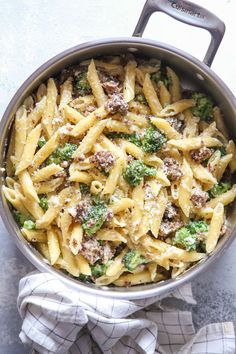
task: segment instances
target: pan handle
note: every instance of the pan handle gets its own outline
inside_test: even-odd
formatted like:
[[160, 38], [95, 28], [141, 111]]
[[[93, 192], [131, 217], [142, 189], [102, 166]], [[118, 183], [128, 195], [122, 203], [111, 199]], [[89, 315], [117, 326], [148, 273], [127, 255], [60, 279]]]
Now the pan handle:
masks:
[[145, 4], [133, 34], [133, 36], [137, 37], [141, 37], [145, 29], [149, 19], [151, 15], [155, 12], [162, 12], [176, 19], [177, 20], [193, 26], [202, 28], [208, 31], [211, 35], [211, 41], [203, 61], [206, 65], [211, 66], [212, 63], [220, 44], [224, 35], [225, 29], [225, 24], [215, 15], [206, 9], [189, 1], [185, 0], [147, 0]]

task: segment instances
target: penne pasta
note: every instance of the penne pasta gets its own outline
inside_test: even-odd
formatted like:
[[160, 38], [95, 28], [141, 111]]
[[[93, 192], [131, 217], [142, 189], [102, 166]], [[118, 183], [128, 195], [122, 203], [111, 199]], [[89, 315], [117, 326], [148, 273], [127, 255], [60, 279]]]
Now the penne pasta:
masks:
[[122, 158], [118, 158], [108, 177], [102, 193], [104, 195], [109, 194], [113, 194], [114, 191], [116, 187], [120, 176], [121, 176], [124, 164], [124, 162]]
[[127, 102], [129, 102], [134, 99], [135, 93], [135, 71], [137, 64], [135, 61], [129, 61], [126, 66], [125, 69], [125, 77], [123, 89], [124, 100]]
[[57, 95], [57, 89], [55, 83], [55, 82], [51, 77], [48, 81], [47, 86], [47, 96], [45, 109], [43, 114], [42, 123], [43, 127], [48, 138], [50, 138], [53, 134], [53, 130], [52, 121], [56, 107]]
[[39, 123], [29, 134], [27, 137], [21, 159], [18, 165], [17, 166], [15, 174], [17, 175], [28, 167], [31, 163], [33, 159], [38, 143], [39, 138], [41, 133], [41, 126]]
[[46, 143], [45, 145], [36, 152], [30, 166], [33, 169], [31, 170], [36, 170], [49, 156], [57, 147], [59, 144], [59, 136], [56, 132]]
[[32, 181], [35, 183], [44, 181], [48, 179], [52, 176], [57, 174], [63, 171], [63, 169], [61, 166], [54, 163], [53, 163], [41, 169], [35, 170], [32, 176]]
[[164, 119], [160, 118], [151, 118], [151, 122], [159, 129], [165, 133], [168, 139], [179, 139], [180, 137], [180, 133], [177, 132], [170, 124], [169, 122]]
[[166, 68], [167, 72], [167, 75], [170, 80], [170, 90], [172, 102], [175, 102], [180, 100], [181, 98], [181, 92], [179, 79], [175, 72], [169, 67]]
[[232, 154], [233, 156], [229, 163], [229, 168], [230, 166], [231, 173], [234, 173], [236, 169], [236, 148], [234, 142], [231, 140], [230, 140], [227, 145], [226, 150], [228, 154]]
[[64, 107], [62, 108], [64, 117], [70, 122], [74, 124], [78, 124], [79, 122], [85, 118], [80, 112], [66, 104], [62, 106]]
[[33, 183], [29, 173], [27, 172], [29, 171], [24, 170], [24, 171], [19, 173], [19, 180], [21, 184], [23, 191], [24, 195], [31, 200], [36, 200], [34, 201], [39, 202], [39, 199], [36, 191], [33, 185]]
[[159, 117], [163, 118], [167, 117], [174, 116], [182, 112], [183, 112], [189, 108], [194, 106], [194, 100], [190, 99], [183, 99], [168, 105], [157, 113], [155, 114]]
[[145, 79], [143, 85], [143, 90], [144, 94], [152, 113], [158, 115], [162, 109], [162, 107], [158, 97], [157, 96], [157, 95], [151, 81], [150, 76], [149, 74], [146, 74]]
[[98, 106], [99, 107], [104, 105], [107, 99], [103, 89], [100, 81], [98, 75], [94, 61], [95, 60], [91, 60], [90, 65], [89, 63], [88, 69], [87, 78], [92, 90], [94, 96]]
[[65, 108], [65, 106], [69, 107], [70, 106], [66, 106], [72, 101], [72, 92], [73, 88], [72, 85], [71, 78], [68, 78], [61, 86], [60, 94], [60, 98], [59, 111], [60, 111]]
[[69, 247], [74, 255], [77, 255], [80, 249], [81, 249], [81, 245], [83, 236], [83, 230], [81, 225], [79, 224], [75, 225], [74, 225], [72, 229], [69, 243]]
[[219, 237], [220, 236], [221, 228], [223, 224], [224, 216], [224, 207], [222, 203], [218, 203], [214, 208], [212, 217], [209, 230], [206, 241], [206, 252], [208, 253], [212, 252], [215, 248]]
[[56, 217], [62, 208], [68, 198], [70, 198], [73, 192], [71, 188], [69, 187], [62, 190], [57, 197], [54, 198], [53, 201], [43, 216], [36, 221], [36, 227], [40, 229], [41, 228], [45, 228], [51, 224], [52, 222]]
[[22, 106], [17, 110], [15, 120], [15, 160], [19, 162], [22, 156], [24, 149], [25, 143], [26, 143], [27, 123], [27, 116], [26, 109]]
[[222, 144], [218, 139], [211, 137], [203, 136], [205, 137], [196, 137], [177, 140], [172, 139], [168, 141], [168, 145], [173, 146], [182, 151], [188, 151], [196, 149], [199, 149], [204, 146], [207, 147], [213, 147], [222, 146]]
[[179, 187], [179, 199], [178, 197], [179, 204], [182, 210], [186, 217], [189, 217], [191, 205], [190, 202], [191, 195], [193, 183], [193, 174], [191, 169], [189, 165], [185, 159], [183, 160], [182, 171], [182, 176]]

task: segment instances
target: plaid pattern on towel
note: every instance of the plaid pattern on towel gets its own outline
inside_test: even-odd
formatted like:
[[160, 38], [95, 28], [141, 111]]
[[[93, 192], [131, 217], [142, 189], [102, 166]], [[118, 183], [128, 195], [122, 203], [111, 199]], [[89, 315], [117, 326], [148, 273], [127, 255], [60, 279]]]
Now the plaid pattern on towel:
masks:
[[[96, 354], [100, 353], [113, 354], [209, 354], [235, 354], [235, 343], [234, 328], [232, 322], [210, 324], [202, 328], [196, 333], [193, 324], [191, 312], [181, 310], [163, 305], [161, 297], [154, 297], [143, 300], [122, 300], [91, 295], [83, 292], [76, 292], [68, 288], [60, 281], [50, 274], [34, 272], [20, 280], [18, 302], [18, 308], [23, 321], [20, 337], [23, 343], [27, 343], [41, 354]], [[196, 303], [192, 296], [191, 285], [186, 285], [167, 296], [180, 299], [190, 304]]]

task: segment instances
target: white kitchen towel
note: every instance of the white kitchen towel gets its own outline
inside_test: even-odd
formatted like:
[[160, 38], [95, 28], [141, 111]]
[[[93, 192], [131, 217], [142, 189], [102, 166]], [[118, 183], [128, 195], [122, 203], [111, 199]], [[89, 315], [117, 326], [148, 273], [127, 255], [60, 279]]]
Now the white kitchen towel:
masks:
[[[27, 343], [41, 354], [102, 354], [184, 354], [235, 354], [235, 341], [234, 328], [232, 322], [210, 324], [201, 329], [196, 333], [193, 324], [191, 312], [181, 310], [165, 305], [160, 297], [155, 297], [142, 300], [122, 300], [91, 295], [87, 293], [71, 290], [55, 277], [47, 273], [34, 272], [21, 279], [19, 286], [18, 308], [23, 321], [20, 337], [23, 343]], [[167, 296], [180, 299], [190, 304], [196, 303], [192, 296], [191, 285], [186, 285]]]

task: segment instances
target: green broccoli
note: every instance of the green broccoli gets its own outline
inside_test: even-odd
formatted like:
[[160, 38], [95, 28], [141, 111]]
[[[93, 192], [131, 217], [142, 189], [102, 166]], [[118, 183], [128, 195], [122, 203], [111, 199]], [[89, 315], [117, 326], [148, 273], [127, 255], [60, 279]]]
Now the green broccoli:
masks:
[[208, 192], [209, 197], [212, 198], [216, 197], [226, 192], [231, 188], [231, 184], [228, 182], [222, 182], [215, 184]]
[[140, 254], [135, 250], [129, 250], [125, 255], [123, 259], [124, 264], [126, 268], [130, 271], [132, 271], [139, 266], [139, 265], [148, 263], [148, 260], [144, 259], [146, 258]]
[[30, 219], [26, 216], [20, 212], [16, 210], [12, 212], [17, 223], [20, 227], [23, 227], [29, 230], [31, 230], [35, 229], [35, 222]]
[[44, 136], [43, 136], [39, 138], [38, 143], [39, 148], [42, 148], [46, 143], [47, 142]]
[[124, 139], [129, 141], [134, 144], [138, 146], [141, 146], [142, 144], [140, 137], [137, 133], [130, 134], [118, 132], [112, 132], [107, 134], [107, 137], [111, 139]]
[[195, 221], [190, 221], [188, 225], [187, 224], [189, 231], [190, 229], [190, 233], [192, 234], [196, 233], [196, 234], [200, 233], [204, 233], [208, 232], [208, 224], [203, 220], [197, 220]]
[[207, 97], [205, 94], [196, 92], [192, 94], [192, 99], [196, 100], [195, 101], [195, 105], [191, 110], [193, 114], [193, 115], [198, 117], [202, 120], [207, 122], [212, 120], [213, 114], [213, 103], [211, 99], [212, 98]]
[[75, 80], [75, 87], [77, 90], [79, 95], [82, 96], [88, 95], [92, 93], [92, 92], [91, 88], [87, 79], [87, 74], [88, 73], [84, 72], [78, 75]]
[[105, 203], [101, 201], [96, 201], [96, 203], [90, 207], [86, 216], [83, 221], [82, 226], [82, 227], [88, 236], [91, 236], [98, 231], [106, 220], [108, 211], [107, 207]]
[[98, 260], [95, 264], [94, 263], [91, 267], [92, 276], [95, 278], [98, 278], [105, 274], [106, 271], [109, 266], [111, 265], [112, 261], [113, 260], [111, 260], [106, 263], [107, 264], [101, 264]]
[[39, 198], [40, 200], [39, 204], [41, 208], [45, 211], [48, 210], [48, 198], [46, 196], [42, 196]]
[[142, 148], [144, 152], [150, 153], [154, 153], [161, 149], [163, 145], [166, 141], [167, 140], [165, 135], [158, 129], [153, 126], [147, 128], [145, 132], [144, 137], [142, 141]]
[[147, 101], [144, 95], [145, 94], [139, 93], [137, 94], [136, 94], [134, 99], [136, 99], [134, 100], [142, 104], [147, 105]]
[[34, 230], [36, 229], [36, 225], [34, 221], [30, 220], [26, 220], [23, 225], [24, 228], [30, 230]]
[[60, 164], [64, 161], [69, 161], [72, 157], [73, 153], [76, 151], [77, 147], [77, 145], [75, 144], [67, 143], [66, 142], [64, 146], [60, 146], [50, 155], [46, 161], [46, 164], [49, 165], [53, 163], [58, 164]]
[[98, 242], [102, 247], [105, 243], [105, 241], [103, 240], [98, 240]]
[[26, 217], [28, 216], [26, 216], [17, 210], [14, 210], [13, 213], [13, 215], [16, 221], [19, 226], [23, 227], [24, 222], [29, 219]]
[[151, 167], [146, 166], [142, 161], [136, 160], [127, 166], [127, 167], [123, 174], [124, 178], [130, 185], [134, 186], [134, 187], [139, 185], [141, 182], [143, 177], [154, 177], [156, 174], [156, 169]]
[[90, 190], [89, 186], [84, 183], [80, 183], [79, 185], [81, 194], [85, 195], [89, 193]]
[[188, 251], [195, 251], [199, 245], [200, 243], [198, 236], [200, 234], [205, 234], [208, 232], [208, 228], [209, 228], [205, 221], [201, 220], [197, 221], [192, 221], [187, 225], [181, 228], [177, 231], [176, 230], [175, 236], [173, 240], [173, 244], [185, 249]]
[[159, 131], [161, 130], [159, 130], [153, 126], [152, 126], [147, 129], [146, 130], [143, 140], [141, 140], [140, 136], [136, 133], [131, 134], [115, 132], [108, 133], [107, 136], [108, 137], [112, 139], [123, 139], [127, 140], [136, 145], [142, 148], [143, 151], [153, 153], [153, 152], [157, 152], [163, 145], [166, 141], [166, 138], [164, 134]]
[[158, 72], [156, 72], [151, 74], [150, 76], [152, 81], [156, 83], [159, 83], [157, 82], [162, 81], [167, 88], [171, 85], [171, 80], [167, 75], [166, 70], [162, 65], [160, 69]]
[[80, 280], [85, 283], [89, 283], [93, 281], [92, 280], [90, 276], [86, 275], [81, 273], [78, 278]]

